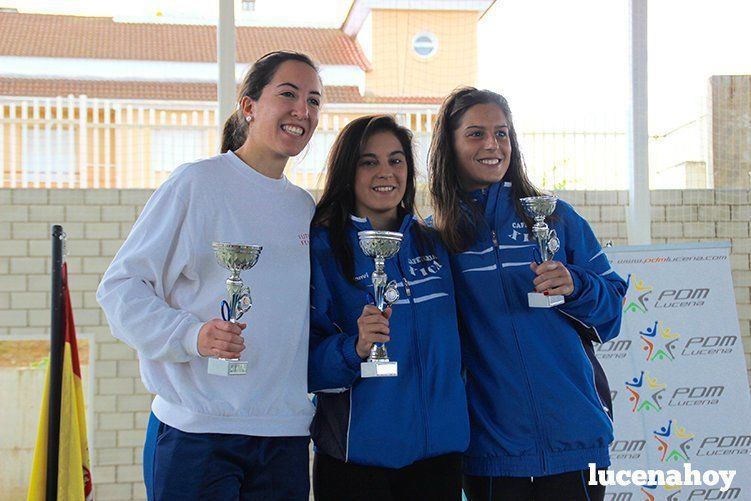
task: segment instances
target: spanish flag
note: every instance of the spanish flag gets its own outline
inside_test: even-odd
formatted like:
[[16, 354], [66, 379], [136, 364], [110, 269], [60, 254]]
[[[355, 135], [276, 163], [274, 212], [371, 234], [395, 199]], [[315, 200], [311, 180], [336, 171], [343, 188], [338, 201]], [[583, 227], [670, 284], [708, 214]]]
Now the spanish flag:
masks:
[[[72, 501], [76, 500], [87, 501], [93, 499], [84, 404], [81, 375], [74, 323], [67, 278], [67, 265], [63, 262], [62, 275], [62, 292], [65, 322], [60, 414], [59, 421], [60, 425], [57, 500]], [[46, 499], [48, 440], [48, 424], [50, 417], [49, 401], [51, 365], [48, 365], [47, 374], [40, 417], [32, 471], [27, 501], [42, 501]]]

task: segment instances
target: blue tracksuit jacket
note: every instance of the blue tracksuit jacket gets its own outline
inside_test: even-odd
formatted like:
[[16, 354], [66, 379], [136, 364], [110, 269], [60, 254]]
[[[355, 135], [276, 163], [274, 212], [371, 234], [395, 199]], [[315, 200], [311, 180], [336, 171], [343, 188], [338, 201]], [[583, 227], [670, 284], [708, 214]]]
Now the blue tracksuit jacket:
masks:
[[509, 182], [491, 185], [476, 203], [484, 204], [484, 222], [478, 226], [478, 237], [467, 251], [451, 257], [459, 314], [472, 440], [464, 458], [464, 473], [482, 476], [540, 476], [585, 469], [591, 461], [602, 467], [609, 466], [608, 447], [613, 438], [612, 416], [609, 391], [604, 373], [594, 356], [592, 342], [605, 342], [618, 335], [621, 318], [621, 303], [628, 285], [613, 270], [588, 224], [567, 203], [559, 201], [555, 212], [556, 220], [550, 226], [556, 230], [562, 245], [553, 258], [567, 265], [576, 288], [563, 305], [548, 309], [528, 307], [527, 294], [535, 288], [530, 263], [533, 259], [533, 243], [526, 226], [515, 212]]
[[400, 468], [422, 459], [449, 453], [462, 453], [470, 442], [466, 398], [461, 373], [460, 347], [453, 285], [448, 253], [431, 230], [427, 230], [434, 249], [420, 249], [416, 242], [415, 227], [417, 223], [412, 216], [405, 216], [400, 230], [404, 235], [399, 254], [386, 261], [385, 268], [388, 278], [399, 283], [400, 298], [392, 307], [390, 322], [391, 341], [387, 345], [390, 359], [398, 362], [398, 377], [360, 378], [360, 359], [355, 349], [358, 334], [357, 321], [365, 305], [373, 303], [371, 275], [375, 263], [359, 249], [357, 231], [373, 229], [367, 220], [352, 217], [348, 234], [354, 250], [354, 276], [358, 286], [352, 285], [342, 274], [332, 252], [328, 230], [315, 227], [311, 233], [311, 333], [309, 367], [309, 390], [316, 393], [316, 412], [311, 428], [311, 435], [318, 450], [340, 460], [362, 465]]

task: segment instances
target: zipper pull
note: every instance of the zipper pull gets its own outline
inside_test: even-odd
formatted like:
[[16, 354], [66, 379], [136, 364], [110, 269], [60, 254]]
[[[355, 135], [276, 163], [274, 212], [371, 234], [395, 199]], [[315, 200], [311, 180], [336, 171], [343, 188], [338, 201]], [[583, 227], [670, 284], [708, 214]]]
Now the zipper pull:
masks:
[[403, 282], [405, 287], [405, 291], [407, 295], [407, 296], [411, 296], [411, 290], [409, 284], [409, 283], [406, 278], [403, 277]]
[[492, 241], [495, 247], [497, 247], [498, 246], [498, 242], [495, 230], [491, 230]]

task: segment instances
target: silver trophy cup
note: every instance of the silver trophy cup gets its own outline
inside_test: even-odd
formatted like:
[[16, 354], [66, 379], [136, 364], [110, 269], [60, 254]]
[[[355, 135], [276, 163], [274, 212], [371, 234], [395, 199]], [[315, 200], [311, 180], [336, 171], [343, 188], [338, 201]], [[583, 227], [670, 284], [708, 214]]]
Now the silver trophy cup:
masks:
[[[544, 262], [553, 260], [555, 254], [561, 245], [555, 230], [551, 230], [545, 222], [545, 218], [553, 214], [558, 198], [554, 196], [537, 196], [535, 197], [526, 197], [520, 199], [527, 215], [535, 220], [532, 230], [533, 235], [537, 245], [535, 249], [535, 260], [538, 265]], [[528, 297], [528, 303], [530, 307], [543, 308], [550, 308], [564, 303], [564, 297], [560, 295], [546, 295], [536, 292], [529, 292]]]
[[[221, 302], [221, 313], [224, 320], [235, 323], [252, 307], [252, 303], [249, 287], [244, 285], [240, 276], [241, 272], [252, 268], [258, 260], [263, 247], [254, 245], [244, 245], [216, 242], [212, 244], [218, 263], [231, 272], [230, 277], [226, 280], [227, 294], [227, 299]], [[223, 376], [238, 375], [243, 375], [247, 373], [247, 362], [238, 359], [208, 358], [208, 374]]]
[[[401, 233], [395, 232], [370, 230], [358, 232], [360, 247], [366, 255], [373, 258], [375, 262], [375, 270], [371, 275], [374, 291], [375, 306], [382, 312], [390, 305], [400, 299], [396, 281], [389, 281], [384, 270], [385, 260], [397, 254], [400, 248], [402, 237]], [[361, 377], [365, 378], [372, 377], [379, 377], [398, 376], [397, 361], [390, 361], [385, 344], [374, 343], [366, 362], [361, 362]]]

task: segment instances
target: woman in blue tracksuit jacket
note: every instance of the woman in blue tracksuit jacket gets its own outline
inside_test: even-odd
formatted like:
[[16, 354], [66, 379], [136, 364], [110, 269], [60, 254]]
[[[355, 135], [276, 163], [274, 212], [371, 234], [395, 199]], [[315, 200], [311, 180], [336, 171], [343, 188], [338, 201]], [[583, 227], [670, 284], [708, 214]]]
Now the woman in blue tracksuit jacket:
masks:
[[[383, 115], [357, 118], [342, 130], [331, 151], [324, 190], [313, 221], [311, 233], [311, 332], [309, 366], [309, 391], [316, 393], [316, 410], [311, 430], [316, 450], [313, 475], [315, 499], [461, 499], [461, 455], [470, 440], [465, 391], [461, 375], [460, 345], [449, 256], [434, 232], [414, 217], [415, 173], [410, 131], [396, 124], [392, 117]], [[388, 279], [397, 281], [400, 298], [382, 313], [373, 305], [372, 274], [375, 262], [358, 248], [358, 231], [377, 229], [402, 232], [403, 236], [399, 253], [384, 263]], [[387, 341], [389, 358], [398, 362], [398, 376], [361, 378], [360, 366], [374, 342]]]
[[[588, 464], [609, 467], [608, 447], [613, 438], [610, 396], [605, 376], [594, 356], [592, 342], [603, 343], [618, 335], [626, 283], [614, 272], [587, 222], [562, 200], [547, 223], [556, 230], [561, 246], [550, 263], [534, 263], [531, 221], [524, 214], [518, 199], [541, 194], [527, 179], [506, 100], [494, 92], [465, 88], [453, 92], [445, 101], [437, 117], [429, 159], [431, 195], [433, 199], [434, 223], [451, 251], [470, 415], [471, 443], [464, 456], [464, 489], [470, 499], [545, 499], [586, 500], [603, 499], [604, 486], [588, 486]], [[529, 308], [527, 294], [534, 291], [565, 296], [565, 304], [551, 308]]]

